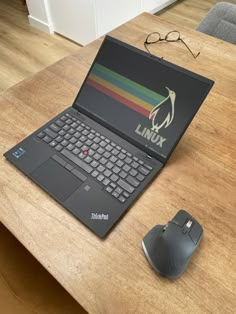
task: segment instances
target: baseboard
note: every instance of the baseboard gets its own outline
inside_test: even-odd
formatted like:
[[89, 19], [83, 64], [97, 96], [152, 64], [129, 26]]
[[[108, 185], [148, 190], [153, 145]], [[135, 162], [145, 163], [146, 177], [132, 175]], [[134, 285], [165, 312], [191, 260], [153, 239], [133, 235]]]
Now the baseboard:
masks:
[[30, 24], [31, 25], [43, 31], [51, 34], [54, 33], [53, 25], [52, 24], [48, 24], [42, 21], [37, 19], [38, 18], [33, 17], [30, 15], [28, 15], [28, 19]]
[[159, 11], [168, 6], [174, 3], [175, 2], [177, 1], [175, 0], [169, 0], [167, 1], [162, 4], [158, 6], [154, 9], [153, 8], [150, 12], [149, 10], [149, 13], [154, 14]]

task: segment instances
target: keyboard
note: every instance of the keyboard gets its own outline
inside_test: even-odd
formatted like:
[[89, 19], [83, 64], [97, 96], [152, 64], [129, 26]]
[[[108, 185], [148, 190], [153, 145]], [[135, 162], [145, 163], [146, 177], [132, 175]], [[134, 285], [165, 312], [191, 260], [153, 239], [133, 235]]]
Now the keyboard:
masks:
[[[66, 113], [46, 128], [37, 134], [37, 137], [55, 149], [55, 153], [52, 157], [55, 161], [59, 163], [82, 181], [84, 181], [90, 176], [99, 182], [107, 193], [122, 203], [124, 203], [141, 183], [150, 172], [152, 167], [140, 159], [133, 155], [128, 151], [86, 124], [68, 113]], [[70, 162], [69, 163], [59, 156], [64, 155]], [[85, 171], [86, 175], [79, 171], [76, 166]]]

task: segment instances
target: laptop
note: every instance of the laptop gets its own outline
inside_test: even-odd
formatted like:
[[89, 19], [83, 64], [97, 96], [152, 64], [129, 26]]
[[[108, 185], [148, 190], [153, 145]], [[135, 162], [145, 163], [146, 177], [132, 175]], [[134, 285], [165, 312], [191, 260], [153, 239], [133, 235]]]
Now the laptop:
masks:
[[7, 159], [55, 199], [98, 236], [104, 237], [166, 164], [171, 154], [215, 82], [145, 52], [109, 36], [106, 36], [88, 73], [80, 90], [71, 107], [62, 112], [4, 154]]

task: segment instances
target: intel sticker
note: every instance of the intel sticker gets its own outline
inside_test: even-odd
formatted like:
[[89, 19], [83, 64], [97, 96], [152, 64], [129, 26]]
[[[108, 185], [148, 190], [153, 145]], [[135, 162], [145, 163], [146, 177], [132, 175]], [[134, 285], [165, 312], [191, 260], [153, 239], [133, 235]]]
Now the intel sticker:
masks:
[[25, 153], [25, 150], [21, 148], [18, 148], [13, 154], [14, 157], [19, 158]]

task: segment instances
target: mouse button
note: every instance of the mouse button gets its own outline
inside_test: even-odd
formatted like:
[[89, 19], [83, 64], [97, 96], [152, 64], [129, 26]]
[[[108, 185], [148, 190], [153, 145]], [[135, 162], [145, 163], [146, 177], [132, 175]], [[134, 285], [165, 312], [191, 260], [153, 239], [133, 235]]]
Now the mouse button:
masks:
[[172, 220], [172, 222], [182, 227], [186, 222], [187, 219], [191, 219], [191, 215], [189, 215], [186, 211], [181, 209], [181, 210], [178, 211], [178, 212]]
[[197, 243], [198, 243], [203, 232], [203, 230], [200, 224], [196, 221], [195, 221], [192, 227], [192, 228], [189, 233], [190, 238], [191, 238], [195, 245], [197, 245]]

